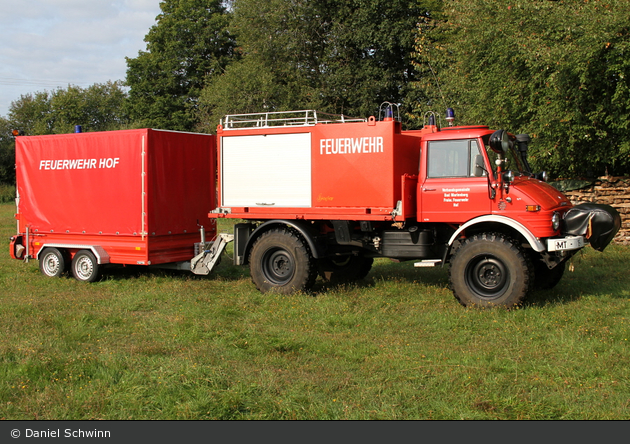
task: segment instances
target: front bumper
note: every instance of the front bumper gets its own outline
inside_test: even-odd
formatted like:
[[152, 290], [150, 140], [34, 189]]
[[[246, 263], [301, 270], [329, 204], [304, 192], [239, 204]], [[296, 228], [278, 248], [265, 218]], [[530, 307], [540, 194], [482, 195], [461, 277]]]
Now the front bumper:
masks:
[[585, 246], [585, 236], [567, 236], [560, 238], [555, 238], [547, 239], [547, 252], [558, 251], [567, 251], [580, 249]]

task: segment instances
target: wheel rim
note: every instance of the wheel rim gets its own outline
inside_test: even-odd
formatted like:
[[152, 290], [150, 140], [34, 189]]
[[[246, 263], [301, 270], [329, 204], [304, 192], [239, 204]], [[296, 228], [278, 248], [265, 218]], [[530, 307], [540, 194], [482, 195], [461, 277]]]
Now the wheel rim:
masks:
[[55, 276], [59, 272], [61, 265], [60, 260], [54, 253], [49, 253], [44, 257], [42, 267], [46, 275], [51, 276]]
[[469, 286], [478, 296], [488, 299], [494, 299], [499, 297], [507, 290], [510, 280], [509, 270], [502, 261], [492, 256], [483, 256], [471, 261], [466, 270], [466, 279]]
[[262, 264], [262, 270], [266, 279], [275, 285], [284, 285], [292, 279], [295, 271], [295, 265], [293, 257], [286, 251], [281, 249], [271, 249], [264, 254]]
[[88, 280], [92, 275], [94, 271], [94, 265], [92, 261], [87, 257], [83, 256], [84, 257], [79, 258], [75, 265], [75, 269], [77, 277], [83, 280]]

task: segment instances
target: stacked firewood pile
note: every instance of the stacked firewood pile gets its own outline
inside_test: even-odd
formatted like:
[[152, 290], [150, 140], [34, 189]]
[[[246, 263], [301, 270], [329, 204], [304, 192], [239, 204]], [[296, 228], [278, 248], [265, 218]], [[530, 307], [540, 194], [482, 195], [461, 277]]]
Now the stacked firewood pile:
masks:
[[[630, 176], [619, 177], [605, 176], [599, 178], [593, 182], [583, 182], [573, 181], [573, 186], [567, 187], [575, 189], [565, 189], [558, 183], [551, 183], [557, 188], [561, 189], [574, 205], [586, 202], [592, 202], [596, 203], [607, 204], [613, 207], [620, 213], [622, 221], [621, 229], [613, 241], [618, 244], [626, 245], [630, 245]], [[574, 187], [584, 185], [585, 186], [576, 189]]]

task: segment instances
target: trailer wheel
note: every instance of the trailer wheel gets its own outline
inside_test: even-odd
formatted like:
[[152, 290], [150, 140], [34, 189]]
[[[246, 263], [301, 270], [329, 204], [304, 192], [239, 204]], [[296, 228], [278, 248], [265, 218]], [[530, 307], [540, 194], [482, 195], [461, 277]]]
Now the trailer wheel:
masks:
[[461, 304], [465, 306], [475, 305], [480, 307], [503, 306], [507, 308], [519, 305], [525, 298], [533, 281], [533, 266], [529, 258], [516, 241], [504, 235], [497, 233], [483, 233], [471, 237], [463, 241], [451, 261], [449, 275], [452, 291]]
[[41, 273], [49, 277], [60, 277], [64, 273], [66, 266], [66, 262], [63, 252], [55, 248], [49, 247], [51, 248], [45, 248], [40, 257], [39, 266]]
[[373, 264], [373, 258], [361, 256], [348, 255], [339, 257], [329, 258], [324, 258], [320, 259], [318, 264], [319, 274], [325, 282], [335, 283], [351, 282], [365, 278], [368, 274]]
[[85, 282], [92, 282], [96, 281], [99, 275], [99, 266], [95, 256], [90, 250], [81, 250], [76, 253], [72, 261], [72, 271], [73, 275], [77, 280]]
[[565, 262], [561, 262], [552, 269], [548, 268], [545, 263], [539, 260], [533, 260], [534, 268], [534, 290], [546, 290], [554, 288], [559, 283], [563, 276], [565, 269]]
[[288, 294], [298, 291], [308, 291], [313, 285], [317, 276], [316, 262], [311, 253], [307, 244], [301, 236], [288, 229], [274, 229], [262, 234], [252, 247], [250, 258], [250, 271], [252, 279], [257, 288], [263, 293], [273, 291], [284, 294]]

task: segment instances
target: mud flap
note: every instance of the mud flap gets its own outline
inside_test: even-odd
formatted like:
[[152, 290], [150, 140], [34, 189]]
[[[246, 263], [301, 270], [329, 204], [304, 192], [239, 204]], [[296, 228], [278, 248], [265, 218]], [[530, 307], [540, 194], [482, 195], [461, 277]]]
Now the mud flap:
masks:
[[585, 203], [576, 206], [568, 210], [564, 216], [564, 226], [563, 235], [585, 236], [594, 249], [601, 252], [605, 249], [615, 236], [621, 227], [621, 218], [617, 210], [610, 205], [590, 203]]

